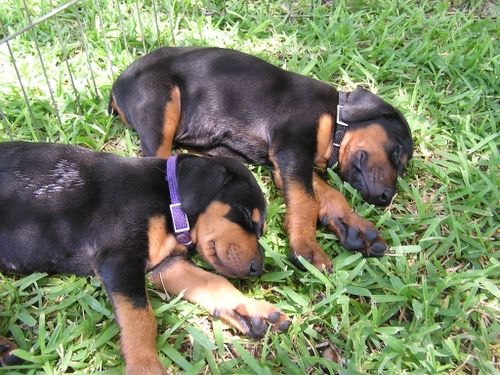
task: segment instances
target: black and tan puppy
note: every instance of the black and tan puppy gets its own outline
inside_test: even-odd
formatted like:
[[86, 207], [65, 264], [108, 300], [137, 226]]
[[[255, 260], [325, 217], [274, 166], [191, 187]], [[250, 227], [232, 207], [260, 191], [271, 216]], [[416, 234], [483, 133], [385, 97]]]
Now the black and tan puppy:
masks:
[[[173, 293], [184, 291], [184, 297], [207, 308], [209, 312], [229, 322], [243, 333], [256, 337], [263, 335], [269, 325], [276, 330], [285, 330], [291, 321], [271, 304], [246, 298], [224, 278], [196, 267], [187, 260], [188, 247], [179, 243], [173, 233], [169, 194], [173, 191], [167, 186], [164, 158], [126, 158], [91, 151], [75, 146], [14, 142], [0, 144], [0, 271], [21, 274], [37, 272], [97, 275], [103, 283], [112, 302], [121, 331], [121, 345], [128, 374], [165, 374], [155, 349], [156, 325], [146, 294], [145, 274], [152, 269], [151, 280], [159, 287]], [[255, 276], [262, 272], [263, 255], [258, 243], [265, 217], [265, 201], [256, 181], [244, 166], [232, 159], [179, 155], [175, 170], [181, 206], [191, 225], [190, 235], [198, 253], [221, 274], [233, 277]], [[11, 345], [0, 339], [0, 363], [12, 364]]]
[[331, 262], [316, 241], [315, 233], [318, 220], [337, 235], [346, 248], [375, 256], [383, 255], [387, 247], [373, 225], [355, 214], [342, 194], [328, 186], [313, 170], [315, 166], [321, 168], [338, 164], [341, 177], [360, 191], [366, 201], [379, 205], [388, 205], [395, 193], [397, 176], [401, 174], [412, 155], [412, 142], [410, 130], [407, 123], [399, 111], [368, 91], [360, 88], [352, 92], [340, 93], [328, 84], [283, 70], [255, 57], [231, 50], [214, 48], [161, 48], [137, 60], [120, 75], [113, 86], [110, 101], [110, 108], [139, 133], [144, 155], [168, 157], [175, 145], [213, 155], [225, 155], [237, 157], [247, 162], [270, 165], [273, 169], [275, 182], [283, 188], [287, 209], [286, 223], [290, 239], [293, 255], [302, 255], [319, 268], [330, 268]]

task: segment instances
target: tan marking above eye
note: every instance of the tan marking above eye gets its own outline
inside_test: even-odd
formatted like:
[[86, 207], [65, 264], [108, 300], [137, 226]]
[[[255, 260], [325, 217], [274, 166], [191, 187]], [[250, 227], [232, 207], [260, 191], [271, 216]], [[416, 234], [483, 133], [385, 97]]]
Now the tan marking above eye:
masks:
[[315, 158], [315, 163], [318, 167], [322, 168], [326, 167], [328, 161], [330, 157], [332, 150], [331, 140], [332, 136], [332, 128], [333, 120], [331, 115], [326, 113], [321, 115], [319, 119], [317, 133], [316, 132], [317, 140], [317, 146]]
[[157, 265], [167, 257], [171, 255], [174, 250], [178, 246], [183, 246], [178, 244], [174, 235], [166, 232], [166, 221], [165, 216], [155, 216], [149, 219], [148, 234], [148, 257], [147, 268], [151, 268]]
[[210, 204], [207, 208], [200, 216], [209, 217], [215, 219], [219, 218], [223, 218], [230, 212], [231, 208], [230, 204], [219, 202], [221, 201], [215, 201]]
[[170, 91], [170, 100], [166, 103], [164, 111], [164, 117], [163, 128], [162, 132], [163, 136], [162, 142], [156, 151], [156, 156], [159, 157], [166, 158], [170, 156], [172, 152], [172, 146], [175, 134], [180, 120], [181, 108], [180, 89], [176, 86]]
[[259, 210], [256, 208], [254, 208], [252, 213], [252, 217], [251, 218], [253, 222], [257, 224], [260, 223], [261, 217]]

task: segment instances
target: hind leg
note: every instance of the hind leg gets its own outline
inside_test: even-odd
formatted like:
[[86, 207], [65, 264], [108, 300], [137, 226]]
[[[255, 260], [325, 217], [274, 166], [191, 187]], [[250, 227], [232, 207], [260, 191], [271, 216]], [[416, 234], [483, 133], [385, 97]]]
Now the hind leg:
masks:
[[145, 276], [144, 266], [140, 258], [136, 259], [121, 256], [121, 252], [116, 250], [101, 258], [96, 268], [96, 273], [103, 283], [112, 302], [114, 311], [120, 330], [121, 351], [124, 355], [127, 375], [141, 375], [145, 374], [156, 375], [163, 375], [167, 373], [160, 362], [157, 355], [156, 344], [157, 327], [156, 321], [146, 295]]
[[[173, 142], [178, 125], [179, 125], [181, 109], [180, 98], [180, 92], [178, 87], [174, 86], [170, 92], [170, 98], [166, 103], [163, 109], [162, 116], [161, 135], [155, 134], [156, 140], [153, 145], [154, 151], [154, 156], [164, 158], [168, 158], [172, 153]], [[151, 148], [148, 141], [148, 134], [144, 134], [147, 132], [139, 132], [141, 139], [143, 150], [147, 147], [149, 152]], [[143, 143], [142, 139], [146, 140]]]
[[177, 85], [164, 88], [161, 95], [154, 95], [158, 90], [148, 90], [142, 87], [143, 97], [138, 98], [130, 93], [131, 90], [121, 90], [117, 88], [113, 90], [110, 102], [110, 107], [114, 113], [118, 114], [123, 122], [136, 130], [140, 137], [143, 156], [155, 156], [165, 158], [171, 156], [173, 142], [176, 131], [179, 124], [181, 111], [180, 91]]

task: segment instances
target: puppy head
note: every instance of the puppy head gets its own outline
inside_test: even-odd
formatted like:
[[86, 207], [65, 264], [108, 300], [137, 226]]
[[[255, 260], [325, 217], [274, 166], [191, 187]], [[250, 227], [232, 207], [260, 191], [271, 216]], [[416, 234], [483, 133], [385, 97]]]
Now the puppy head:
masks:
[[365, 89], [359, 88], [349, 94], [342, 110], [342, 120], [350, 125], [341, 143], [339, 157], [339, 168], [342, 179], [348, 182], [356, 188], [367, 202], [380, 206], [387, 206], [391, 201], [396, 191], [396, 185], [397, 177], [403, 173], [407, 163], [412, 158], [412, 141], [410, 129], [401, 112]]
[[261, 275], [263, 268], [263, 252], [258, 242], [258, 238], [262, 235], [265, 216], [265, 201], [262, 193], [254, 177], [240, 162], [227, 158], [209, 158], [189, 156], [184, 156], [178, 166], [179, 182], [181, 194], [181, 203], [190, 221], [192, 229], [191, 234], [198, 253], [206, 261], [219, 273], [231, 277], [244, 277]]

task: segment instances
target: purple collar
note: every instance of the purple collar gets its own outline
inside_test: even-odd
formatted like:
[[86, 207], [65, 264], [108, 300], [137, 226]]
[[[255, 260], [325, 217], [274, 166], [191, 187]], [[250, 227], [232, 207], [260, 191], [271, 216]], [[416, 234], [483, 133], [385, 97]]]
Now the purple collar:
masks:
[[180, 196], [178, 192], [178, 186], [176, 174], [176, 168], [177, 156], [170, 156], [166, 162], [166, 180], [168, 184], [171, 204], [170, 205], [170, 211], [175, 235], [178, 242], [183, 245], [190, 247], [193, 245], [190, 233], [190, 227], [187, 215], [186, 214], [181, 207]]
[[332, 168], [339, 160], [339, 155], [340, 145], [349, 125], [341, 120], [341, 110], [343, 107], [347, 96], [345, 92], [339, 92], [339, 98], [337, 107], [336, 120], [334, 131], [332, 138], [332, 153], [328, 161], [327, 168]]

